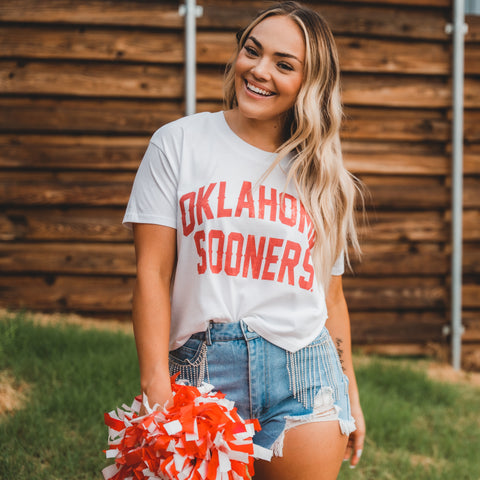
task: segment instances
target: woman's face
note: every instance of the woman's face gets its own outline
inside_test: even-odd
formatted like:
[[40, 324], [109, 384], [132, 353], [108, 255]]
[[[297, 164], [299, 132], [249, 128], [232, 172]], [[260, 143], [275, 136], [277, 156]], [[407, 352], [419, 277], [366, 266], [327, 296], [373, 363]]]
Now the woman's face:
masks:
[[239, 54], [235, 63], [235, 87], [239, 110], [246, 118], [258, 120], [279, 120], [294, 104], [302, 83], [305, 57], [305, 42], [302, 32], [297, 24], [290, 18], [286, 16], [272, 16], [265, 19], [253, 28]]

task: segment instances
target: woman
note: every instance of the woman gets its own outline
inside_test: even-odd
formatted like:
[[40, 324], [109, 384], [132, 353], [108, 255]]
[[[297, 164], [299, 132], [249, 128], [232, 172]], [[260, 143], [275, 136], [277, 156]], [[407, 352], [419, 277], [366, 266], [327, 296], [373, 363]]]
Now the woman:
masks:
[[358, 249], [353, 220], [355, 184], [342, 164], [339, 136], [341, 114], [337, 52], [330, 30], [318, 14], [291, 1], [267, 8], [238, 37], [238, 49], [225, 78], [226, 112], [196, 114], [165, 125], [154, 134], [138, 171], [124, 221], [127, 226], [133, 226], [137, 261], [137, 278], [133, 301], [133, 320], [143, 389], [152, 403], [165, 404], [171, 396], [170, 375], [180, 371], [180, 377], [196, 385], [206, 380], [233, 400], [243, 418], [258, 418], [263, 429], [255, 435], [254, 442], [275, 452], [271, 462], [257, 461], [255, 479], [336, 479], [343, 457], [354, 467], [360, 459], [365, 430], [351, 358], [349, 320], [341, 280], [348, 242]]

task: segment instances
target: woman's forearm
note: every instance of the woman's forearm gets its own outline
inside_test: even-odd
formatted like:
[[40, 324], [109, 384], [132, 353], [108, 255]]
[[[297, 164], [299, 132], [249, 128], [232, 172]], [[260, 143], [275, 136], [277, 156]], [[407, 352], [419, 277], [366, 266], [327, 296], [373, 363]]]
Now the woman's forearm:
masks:
[[345, 300], [341, 283], [341, 277], [333, 277], [329, 292], [327, 298], [328, 318], [326, 324], [328, 330], [337, 349], [342, 367], [349, 380], [349, 393], [352, 404], [359, 403], [359, 397], [352, 356], [350, 321], [347, 304]]
[[171, 392], [168, 371], [168, 348], [170, 325], [170, 306], [169, 289], [161, 284], [160, 280], [153, 275], [147, 274], [138, 274], [133, 297], [133, 318], [135, 338], [140, 370], [140, 379], [142, 391], [147, 394], [151, 402], [165, 402]]
[[140, 379], [142, 391], [148, 396], [151, 406], [158, 402], [161, 406], [170, 398], [171, 392], [168, 364], [170, 321], [171, 308], [170, 303], [170, 288], [176, 253], [176, 231], [168, 227], [146, 224], [136, 224], [134, 228], [135, 245], [137, 264], [137, 277], [133, 297], [133, 319], [135, 338], [140, 370]]

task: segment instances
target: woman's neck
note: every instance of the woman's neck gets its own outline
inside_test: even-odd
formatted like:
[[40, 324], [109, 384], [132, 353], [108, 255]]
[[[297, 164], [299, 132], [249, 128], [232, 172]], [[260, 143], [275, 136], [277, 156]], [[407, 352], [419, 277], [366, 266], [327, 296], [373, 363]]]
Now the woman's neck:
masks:
[[224, 112], [225, 120], [234, 133], [243, 140], [255, 147], [266, 151], [275, 152], [283, 142], [283, 128], [281, 119], [269, 120], [260, 120], [248, 118], [241, 114], [237, 108]]

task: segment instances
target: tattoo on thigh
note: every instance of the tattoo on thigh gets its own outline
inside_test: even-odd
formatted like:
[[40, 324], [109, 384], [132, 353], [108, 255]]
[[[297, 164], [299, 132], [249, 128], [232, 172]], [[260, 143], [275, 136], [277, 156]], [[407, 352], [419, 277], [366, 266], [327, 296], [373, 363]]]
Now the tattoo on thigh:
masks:
[[337, 338], [335, 339], [336, 347], [339, 357], [341, 366], [343, 371], [345, 372], [345, 368], [343, 356], [344, 352], [342, 344], [343, 344], [343, 340], [341, 338]]

